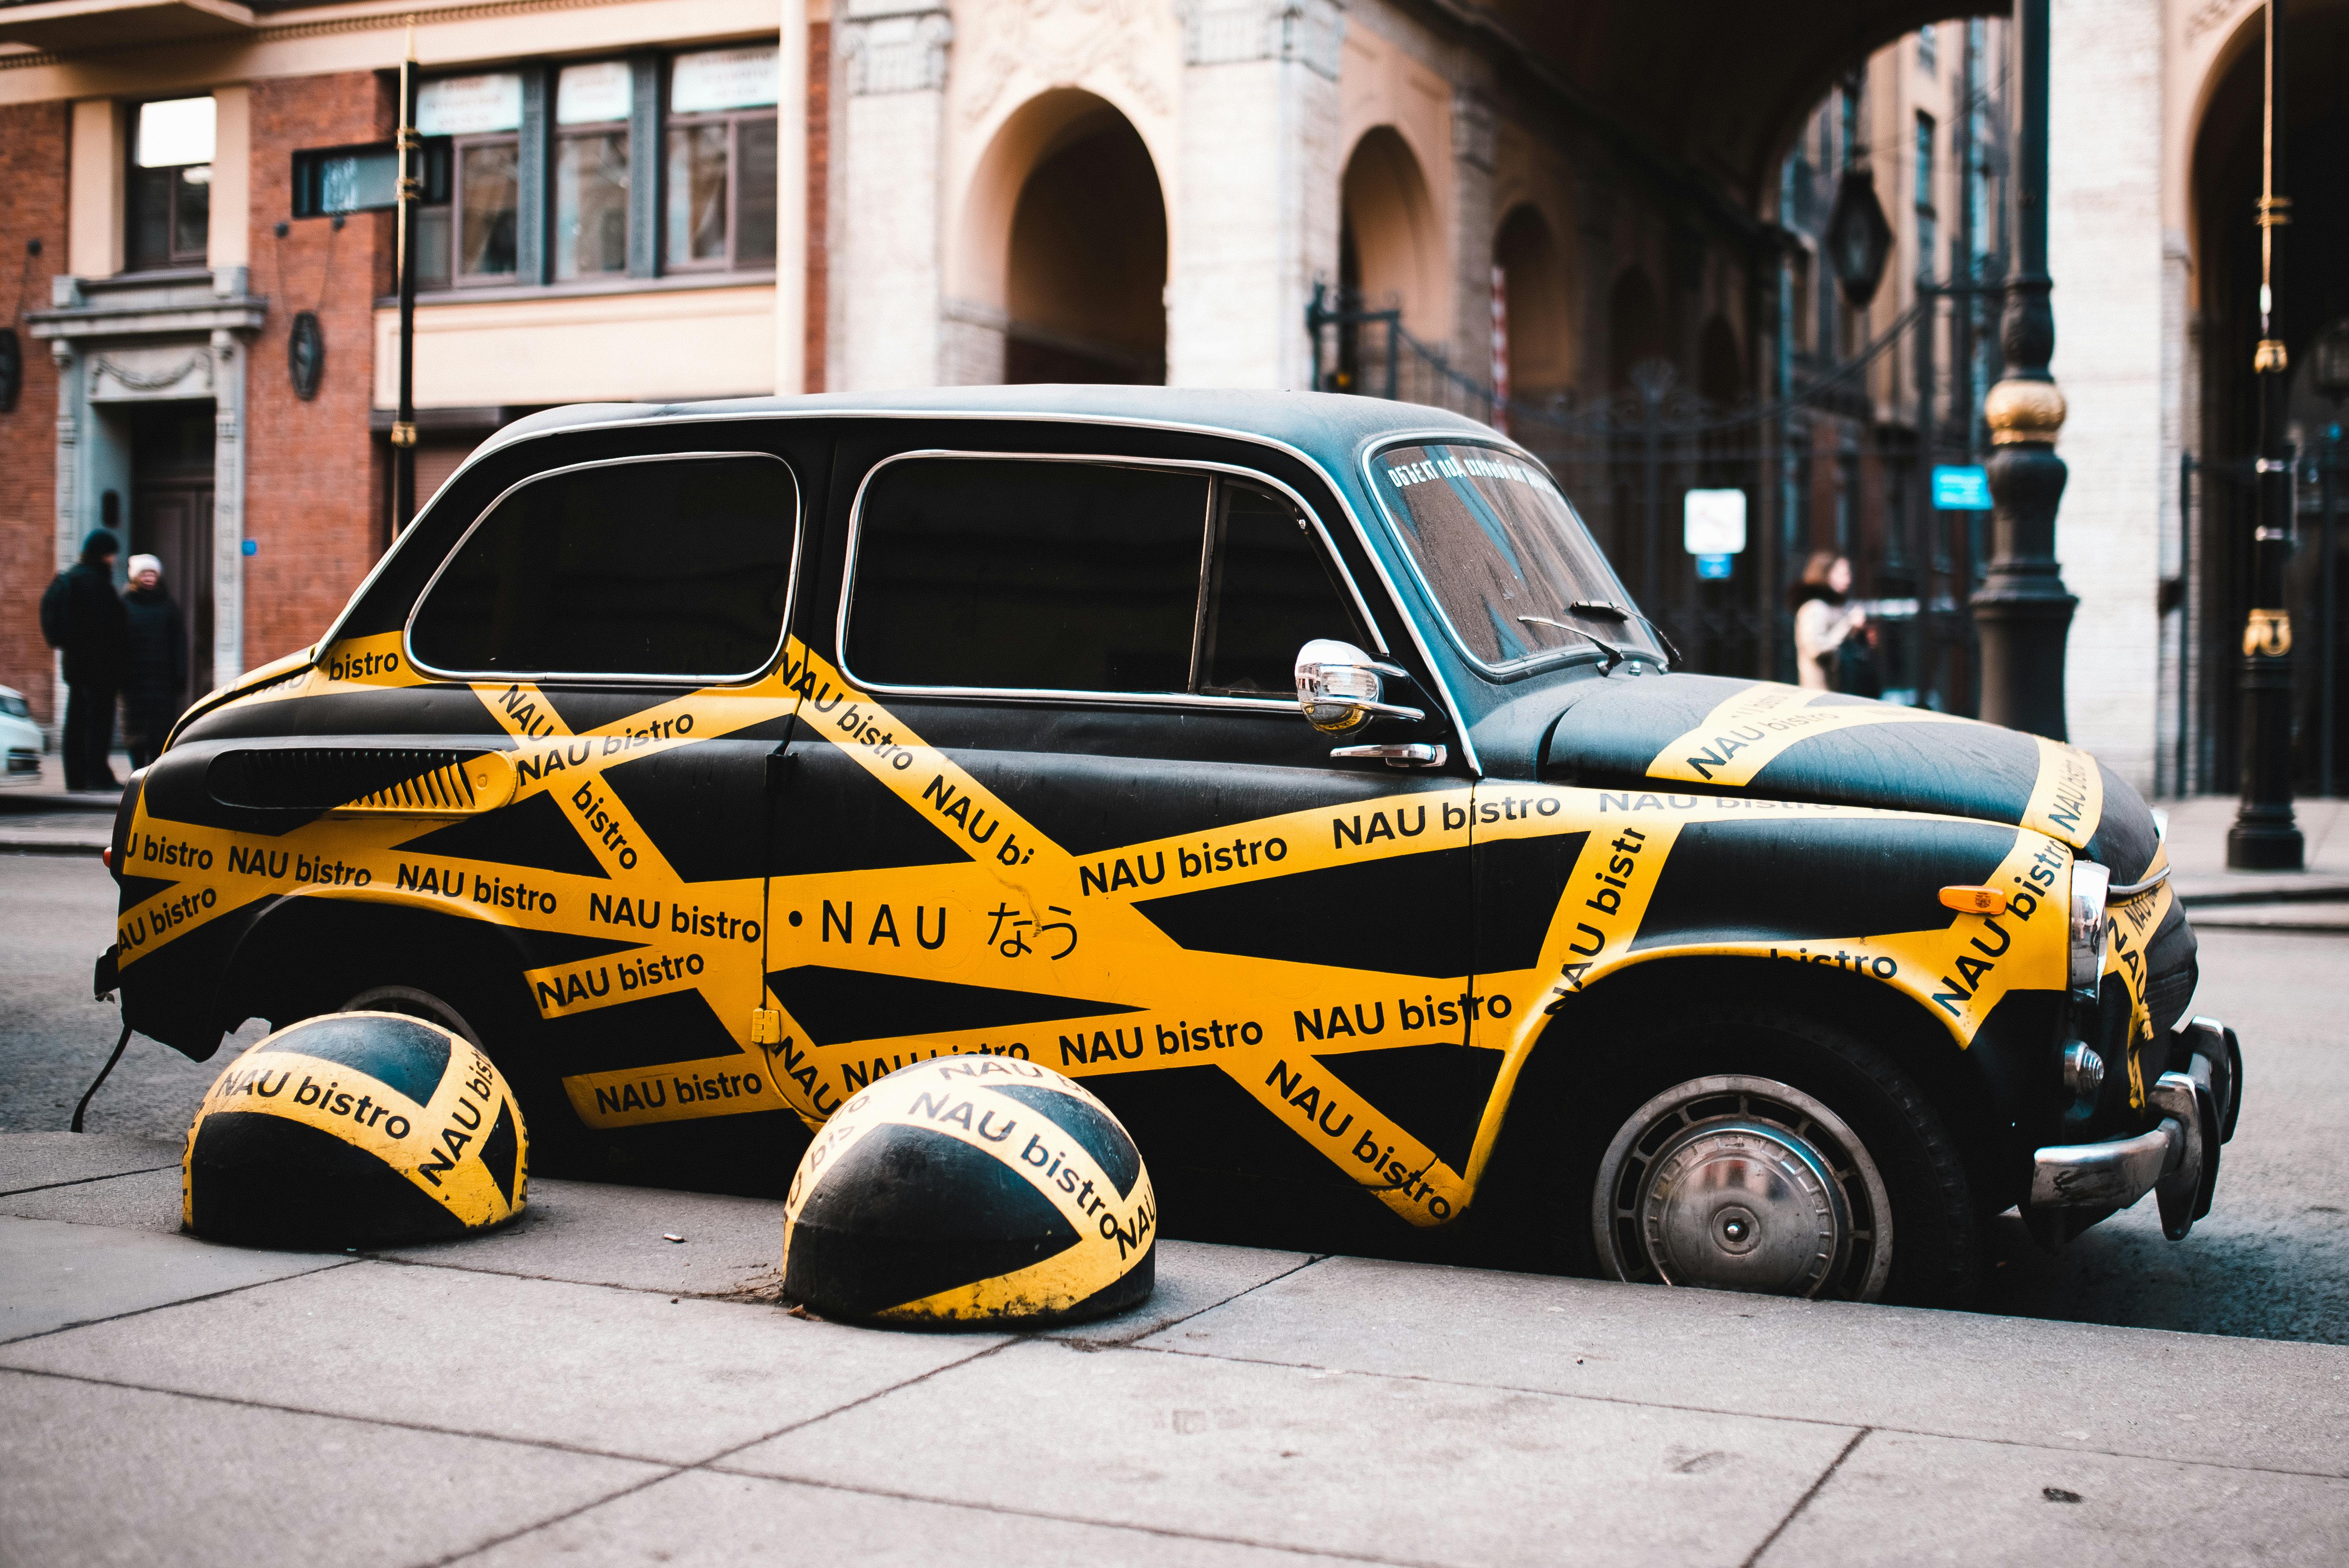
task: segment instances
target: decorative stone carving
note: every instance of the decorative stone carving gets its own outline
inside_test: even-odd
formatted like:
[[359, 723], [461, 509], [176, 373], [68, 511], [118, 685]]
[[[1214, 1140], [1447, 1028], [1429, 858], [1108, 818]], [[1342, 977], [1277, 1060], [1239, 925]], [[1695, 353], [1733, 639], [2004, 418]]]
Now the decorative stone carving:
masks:
[[943, 90], [947, 79], [954, 25], [945, 6], [933, 4], [905, 4], [901, 0], [851, 0], [840, 45], [849, 92], [854, 96]]
[[1300, 62], [1332, 82], [1338, 78], [1343, 28], [1342, 6], [1338, 0], [1175, 0], [1174, 12], [1184, 30], [1184, 62], [1189, 66], [1206, 66], [1273, 58]]
[[91, 356], [88, 395], [93, 401], [160, 397], [204, 397], [213, 395], [212, 356], [206, 349], [174, 346], [118, 348]]
[[971, 92], [963, 108], [968, 123], [983, 120], [1014, 75], [1023, 70], [1041, 75], [1055, 84], [1073, 82], [1099, 71], [1114, 74], [1152, 112], [1171, 114], [1171, 94], [1155, 67], [1158, 25], [1147, 0], [1008, 0], [985, 9], [985, 23], [973, 30], [984, 42], [978, 52]]

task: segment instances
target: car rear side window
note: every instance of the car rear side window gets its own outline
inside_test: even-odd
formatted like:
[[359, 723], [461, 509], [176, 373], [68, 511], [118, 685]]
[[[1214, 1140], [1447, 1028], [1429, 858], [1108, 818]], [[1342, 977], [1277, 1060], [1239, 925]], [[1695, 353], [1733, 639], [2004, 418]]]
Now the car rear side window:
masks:
[[409, 628], [410, 655], [422, 669], [455, 674], [647, 676], [719, 680], [753, 675], [767, 665], [780, 645], [791, 586], [797, 512], [797, 489], [788, 466], [771, 455], [734, 453], [601, 462], [541, 476], [505, 494], [469, 533], [428, 590]]
[[1296, 648], [1310, 637], [1361, 635], [1300, 510], [1268, 489], [1211, 472], [1143, 466], [976, 457], [937, 457], [895, 461], [874, 474], [860, 502], [854, 576], [843, 646], [853, 678], [880, 686], [1135, 694], [1289, 695]]

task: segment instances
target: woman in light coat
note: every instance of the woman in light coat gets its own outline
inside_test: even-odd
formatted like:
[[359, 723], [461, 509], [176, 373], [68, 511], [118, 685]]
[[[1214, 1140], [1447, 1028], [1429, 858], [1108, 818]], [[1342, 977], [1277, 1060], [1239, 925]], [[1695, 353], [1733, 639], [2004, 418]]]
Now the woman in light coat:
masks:
[[1806, 689], [1835, 690], [1834, 672], [1845, 639], [1858, 630], [1866, 619], [1859, 608], [1845, 603], [1854, 578], [1849, 560], [1833, 552], [1815, 552], [1790, 596], [1794, 610], [1794, 633], [1799, 684]]

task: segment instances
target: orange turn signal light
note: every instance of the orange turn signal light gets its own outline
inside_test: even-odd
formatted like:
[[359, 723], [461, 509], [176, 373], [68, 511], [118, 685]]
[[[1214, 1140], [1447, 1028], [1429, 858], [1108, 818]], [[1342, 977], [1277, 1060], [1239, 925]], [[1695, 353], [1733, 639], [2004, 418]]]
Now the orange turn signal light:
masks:
[[2009, 907], [2009, 897], [2004, 892], [1986, 886], [1973, 885], [1951, 885], [1940, 889], [1939, 901], [1942, 905], [1963, 913], [1989, 916], [2003, 914]]

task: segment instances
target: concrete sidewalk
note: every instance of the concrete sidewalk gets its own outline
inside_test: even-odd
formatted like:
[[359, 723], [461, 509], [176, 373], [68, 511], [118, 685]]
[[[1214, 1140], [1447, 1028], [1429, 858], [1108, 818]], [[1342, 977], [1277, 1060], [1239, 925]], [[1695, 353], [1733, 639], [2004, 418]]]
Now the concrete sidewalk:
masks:
[[1166, 1242], [1153, 1301], [1121, 1318], [1045, 1335], [882, 1333], [799, 1318], [772, 1303], [779, 1204], [544, 1181], [514, 1227], [471, 1242], [373, 1254], [283, 1254], [212, 1246], [177, 1235], [177, 1145], [119, 1137], [17, 1134], [0, 1148], [0, 1561], [343, 1563], [734, 1562], [1245, 1563], [1311, 1557], [1403, 1563], [2049, 1562], [2066, 1558], [2340, 1563], [2349, 1553], [2349, 1348], [1746, 1297]]

